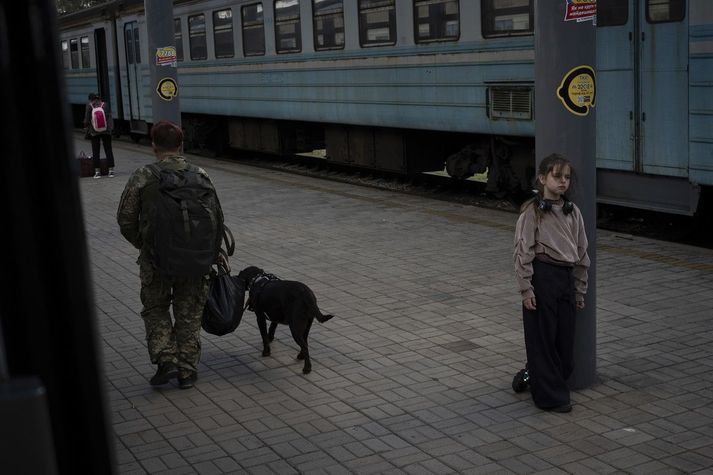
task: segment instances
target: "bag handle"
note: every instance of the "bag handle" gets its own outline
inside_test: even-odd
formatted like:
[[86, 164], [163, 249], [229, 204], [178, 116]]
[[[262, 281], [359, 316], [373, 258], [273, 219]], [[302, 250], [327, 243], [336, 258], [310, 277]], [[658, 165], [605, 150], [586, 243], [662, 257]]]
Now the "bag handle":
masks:
[[[229, 256], [233, 256], [235, 248], [235, 243], [233, 235], [230, 229], [224, 224], [223, 227], [223, 242], [225, 245], [225, 253]], [[222, 247], [220, 250], [223, 251]]]
[[216, 266], [219, 272], [221, 271], [226, 274], [230, 274], [231, 268], [229, 262], [229, 257], [226, 251], [221, 248], [219, 250], [219, 254], [216, 262]]

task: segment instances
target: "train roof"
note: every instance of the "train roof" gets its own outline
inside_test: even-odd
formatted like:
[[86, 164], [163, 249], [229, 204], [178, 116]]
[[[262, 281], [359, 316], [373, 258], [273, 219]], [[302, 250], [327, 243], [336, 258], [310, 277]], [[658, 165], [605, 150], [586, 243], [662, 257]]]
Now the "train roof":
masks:
[[[73, 12], [58, 16], [58, 21], [60, 29], [88, 24], [97, 20], [108, 20], [113, 18], [122, 13], [141, 11], [144, 9], [144, 0], [113, 0]], [[196, 0], [174, 0], [173, 5], [188, 3]]]

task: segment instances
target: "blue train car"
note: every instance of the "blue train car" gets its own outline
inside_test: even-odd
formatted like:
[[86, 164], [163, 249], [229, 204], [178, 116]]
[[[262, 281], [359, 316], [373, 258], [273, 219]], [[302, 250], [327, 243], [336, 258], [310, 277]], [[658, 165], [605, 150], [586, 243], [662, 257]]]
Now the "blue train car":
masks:
[[[444, 168], [457, 179], [487, 170], [489, 191], [528, 190], [534, 169], [534, 0], [236, 0], [176, 1], [173, 6], [182, 117], [189, 137], [205, 142], [224, 141], [237, 148], [278, 154], [325, 149], [327, 159], [356, 166], [408, 173]], [[713, 185], [713, 3], [709, 0], [599, 0], [597, 34], [597, 156], [599, 201], [684, 214], [694, 214], [703, 190]], [[120, 123], [132, 134], [146, 134], [152, 122], [146, 24], [141, 1], [126, 0], [107, 4], [60, 18], [70, 102], [81, 108], [88, 90], [106, 89]], [[91, 59], [106, 57], [106, 80]], [[88, 67], [84, 67], [82, 41], [89, 40]], [[97, 29], [107, 32], [104, 46], [95, 44]], [[73, 61], [72, 42], [79, 42], [79, 62]]]

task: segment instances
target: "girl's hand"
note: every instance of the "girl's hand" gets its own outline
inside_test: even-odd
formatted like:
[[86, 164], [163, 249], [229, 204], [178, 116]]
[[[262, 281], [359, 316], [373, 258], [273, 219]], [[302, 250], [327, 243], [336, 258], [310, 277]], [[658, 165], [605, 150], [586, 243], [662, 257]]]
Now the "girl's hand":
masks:
[[583, 301], [577, 301], [576, 304], [577, 309], [583, 309], [585, 306], [585, 302]]
[[523, 304], [527, 310], [531, 310], [532, 311], [536, 310], [536, 302], [535, 297], [530, 297], [532, 298], [527, 298], [523, 300]]

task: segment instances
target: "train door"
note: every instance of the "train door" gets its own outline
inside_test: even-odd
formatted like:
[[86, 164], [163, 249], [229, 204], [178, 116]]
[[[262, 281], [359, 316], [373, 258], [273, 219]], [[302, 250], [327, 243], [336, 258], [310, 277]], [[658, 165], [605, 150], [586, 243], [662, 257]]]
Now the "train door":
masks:
[[106, 42], [106, 36], [104, 28], [97, 28], [94, 32], [95, 60], [97, 75], [98, 92], [103, 101], [108, 105], [110, 112], [113, 108], [111, 102], [111, 92], [109, 82], [109, 77]]
[[596, 107], [597, 127], [597, 166], [606, 169], [629, 171], [634, 170], [634, 158], [637, 154], [638, 132], [634, 118], [637, 106], [635, 98], [635, 51], [633, 47], [635, 17], [632, 13], [632, 0], [599, 0], [597, 4], [597, 87]]
[[685, 18], [685, 0], [600, 0], [598, 4], [597, 59], [597, 166], [607, 169], [668, 176], [686, 176], [688, 149], [688, 75], [687, 71], [688, 41], [687, 24]]
[[124, 24], [124, 39], [126, 63], [126, 72], [128, 92], [128, 101], [127, 101], [129, 116], [131, 120], [131, 130], [136, 129], [134, 123], [141, 120], [141, 102], [140, 98], [141, 90], [141, 59], [138, 21], [133, 21]]
[[640, 86], [641, 108], [640, 118], [641, 126], [641, 159], [635, 171], [653, 174], [662, 174], [672, 176], [687, 176], [688, 168], [688, 27], [685, 12], [686, 0], [645, 0], [640, 16]]

